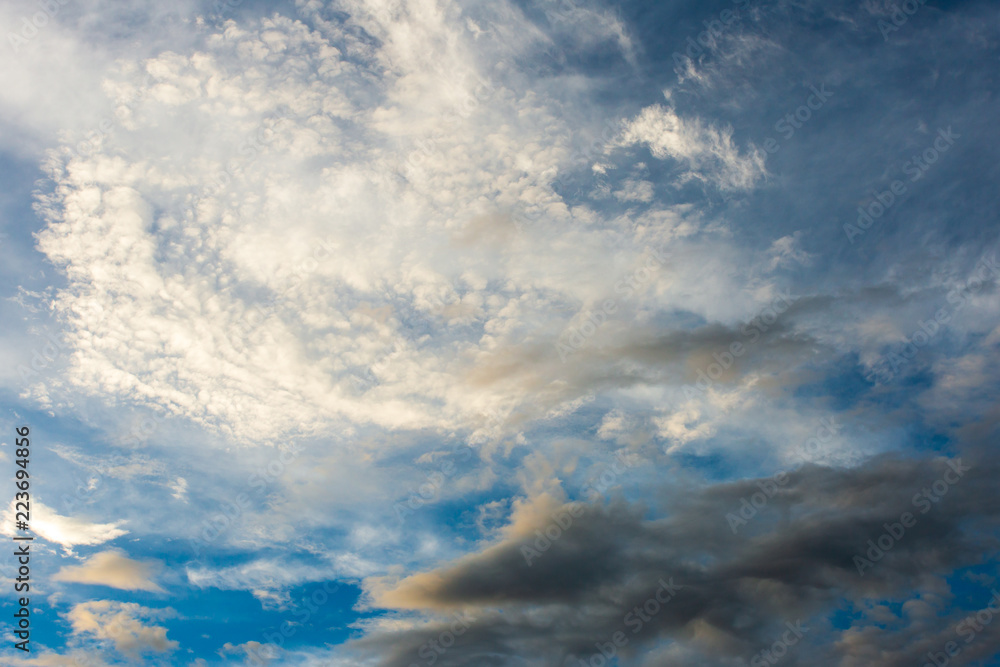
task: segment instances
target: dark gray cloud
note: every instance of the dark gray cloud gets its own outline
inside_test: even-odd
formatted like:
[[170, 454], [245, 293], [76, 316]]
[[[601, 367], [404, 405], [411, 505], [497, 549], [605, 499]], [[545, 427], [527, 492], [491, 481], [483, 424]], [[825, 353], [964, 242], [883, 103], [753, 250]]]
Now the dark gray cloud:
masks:
[[[945, 604], [951, 593], [942, 578], [995, 552], [1000, 503], [995, 484], [998, 467], [985, 443], [955, 457], [878, 457], [857, 468], [839, 469], [808, 464], [782, 478], [740, 481], [685, 490], [662, 489], [668, 504], [659, 519], [648, 519], [645, 509], [618, 499], [607, 504], [560, 507], [565, 530], [546, 527], [559, 538], [546, 542], [538, 533], [511, 538], [434, 571], [416, 575], [374, 593], [375, 600], [445, 614], [460, 611], [475, 619], [448, 650], [437, 653], [436, 665], [578, 664], [566, 661], [569, 656], [587, 657], [618, 631], [624, 631], [630, 642], [620, 651], [629, 665], [646, 649], [671, 641], [707, 660], [697, 664], [738, 664], [726, 660], [751, 657], [781, 636], [784, 622], [801, 620], [810, 628], [797, 652], [790, 650], [783, 664], [816, 664], [817, 655], [826, 656], [822, 664], [861, 664], [877, 653], [880, 664], [904, 665], [953, 638], [955, 622], [966, 614]], [[912, 628], [883, 634], [859, 620], [856, 627], [835, 630], [823, 619], [845, 601], [862, 606], [890, 598], [928, 606], [934, 612], [920, 621], [920, 641]], [[446, 623], [400, 633], [375, 633], [357, 644], [356, 649], [377, 653], [384, 667], [428, 664], [417, 654], [449, 629]], [[672, 599], [640, 625], [629, 613], [656, 594], [661, 580], [681, 586]], [[985, 656], [996, 644], [983, 639], [973, 648]], [[888, 550], [867, 552], [881, 540]], [[688, 664], [665, 657], [663, 664]]]

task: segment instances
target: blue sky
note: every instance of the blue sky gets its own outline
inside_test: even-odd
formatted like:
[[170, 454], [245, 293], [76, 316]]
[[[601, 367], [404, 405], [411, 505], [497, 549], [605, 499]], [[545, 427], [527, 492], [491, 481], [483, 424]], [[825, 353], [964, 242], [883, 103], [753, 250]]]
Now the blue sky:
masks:
[[[3, 664], [40, 666], [173, 665], [401, 666], [920, 665], [945, 655], [949, 664], [992, 665], [1000, 649], [989, 606], [997, 584], [996, 399], [1000, 376], [1000, 303], [997, 298], [999, 8], [988, 2], [722, 0], [703, 2], [297, 0], [293, 2], [23, 2], [0, 6], [4, 67], [0, 69], [0, 314], [1, 463], [14, 474], [14, 428], [32, 428], [32, 653], [0, 646]], [[14, 536], [14, 502], [4, 508], [2, 533]]]

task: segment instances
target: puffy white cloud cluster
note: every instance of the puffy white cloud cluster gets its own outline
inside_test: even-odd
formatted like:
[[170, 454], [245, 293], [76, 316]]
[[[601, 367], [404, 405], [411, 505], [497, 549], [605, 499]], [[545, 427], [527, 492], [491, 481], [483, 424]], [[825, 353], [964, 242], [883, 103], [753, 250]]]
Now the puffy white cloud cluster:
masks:
[[[243, 439], [269, 439], [291, 431], [311, 433], [331, 424], [371, 423], [390, 428], [476, 429], [486, 411], [543, 397], [548, 406], [573, 397], [549, 357], [567, 315], [612, 292], [606, 270], [629, 271], [649, 245], [663, 246], [697, 226], [682, 210], [653, 206], [635, 219], [602, 215], [584, 201], [565, 200], [556, 184], [574, 169], [574, 144], [592, 130], [571, 101], [588, 93], [569, 77], [533, 81], [517, 69], [518, 59], [538, 54], [548, 42], [513, 5], [472, 11], [450, 2], [345, 2], [351, 20], [334, 23], [312, 5], [302, 8], [311, 23], [276, 15], [251, 26], [227, 22], [218, 33], [207, 29], [197, 51], [164, 54], [121, 66], [102, 83], [117, 125], [84, 151], [67, 147], [49, 160], [54, 189], [40, 203], [49, 225], [38, 236], [38, 247], [68, 278], [52, 304], [69, 325], [67, 388], [162, 409]], [[751, 187], [764, 171], [758, 155], [740, 156], [726, 132], [653, 106], [642, 111], [608, 146], [643, 143], [659, 158], [673, 158], [725, 188]], [[500, 381], [525, 345], [541, 355], [542, 371], [515, 383]], [[610, 34], [607, 15], [579, 10], [572, 24], [592, 35]], [[616, 196], [625, 201], [653, 202], [652, 184], [627, 179]], [[48, 400], [47, 387], [37, 386], [36, 396]]]

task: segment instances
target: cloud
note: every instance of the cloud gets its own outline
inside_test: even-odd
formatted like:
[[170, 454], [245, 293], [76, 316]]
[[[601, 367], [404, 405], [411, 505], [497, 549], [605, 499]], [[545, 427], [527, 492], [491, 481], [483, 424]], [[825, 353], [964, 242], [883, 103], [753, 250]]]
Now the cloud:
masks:
[[35, 667], [80, 667], [84, 665], [91, 667], [105, 667], [108, 663], [97, 657], [91, 651], [73, 650], [67, 653], [61, 654], [52, 652], [44, 653], [30, 659], [15, 658], [14, 664]]
[[653, 183], [643, 180], [625, 179], [622, 189], [618, 190], [613, 193], [616, 199], [625, 202], [643, 202], [647, 203], [653, 200], [654, 194]]
[[161, 593], [165, 592], [153, 579], [153, 575], [159, 570], [160, 564], [156, 562], [141, 562], [129, 559], [121, 551], [111, 550], [96, 553], [79, 566], [68, 566], [61, 568], [51, 579], [55, 581], [103, 585], [124, 590], [140, 590]]
[[[39, 199], [46, 226], [39, 234], [39, 249], [68, 279], [48, 305], [64, 319], [70, 363], [59, 379], [28, 388], [41, 402], [69, 401], [76, 392], [117, 399], [181, 417], [246, 443], [357, 425], [479, 433], [483, 413], [504, 409], [527, 422], [587, 393], [590, 369], [552, 363], [558, 337], [604, 299], [616, 297], [618, 278], [635, 272], [653, 247], [684, 246], [686, 258], [643, 288], [602, 331], [600, 338], [628, 337], [659, 312], [686, 309], [707, 320], [732, 319], [735, 292], [761, 295], [775, 286], [769, 276], [754, 275], [723, 227], [707, 233], [700, 215], [687, 206], [658, 202], [659, 183], [630, 176], [608, 185], [615, 206], [644, 205], [633, 221], [565, 193], [573, 179], [595, 179], [590, 162], [605, 157], [599, 128], [624, 128], [611, 146], [647, 145], [657, 158], [678, 160], [687, 175], [729, 189], [753, 189], [767, 174], [758, 150], [739, 151], [729, 131], [697, 116], [654, 104], [623, 122], [618, 111], [602, 110], [597, 120], [580, 113], [599, 85], [570, 75], [535, 81], [510, 66], [538, 56], [547, 38], [514, 6], [475, 10], [445, 1], [425, 12], [352, 1], [342, 22], [309, 4], [299, 20], [279, 16], [223, 25], [221, 33], [205, 32], [198, 51], [170, 52], [117, 66], [101, 88], [118, 112], [113, 131], [84, 155], [63, 145], [46, 164], [55, 187]], [[572, 8], [559, 30], [608, 32], [610, 14], [580, 5]], [[607, 385], [633, 383], [616, 368]], [[512, 377], [524, 358], [531, 376]], [[594, 147], [581, 167], [580, 143]], [[180, 482], [167, 482], [177, 498], [185, 496]], [[292, 232], [281, 220], [297, 220]]]
[[249, 641], [244, 643], [235, 645], [228, 642], [224, 644], [220, 652], [226, 654], [241, 656], [246, 660], [253, 660], [255, 664], [261, 664], [265, 665], [269, 664], [281, 653], [281, 648], [272, 643], [268, 644], [263, 644], [256, 641]]
[[[629, 64], [634, 66], [636, 62], [636, 47], [627, 25], [611, 11], [603, 7], [599, 3], [577, 2], [570, 0], [563, 0], [559, 2], [542, 3], [553, 36], [557, 41], [559, 47], [565, 47], [560, 38], [570, 46], [585, 52], [594, 50], [595, 46], [607, 41], [614, 41]], [[567, 54], [561, 49], [557, 52], [564, 60]]]
[[145, 456], [134, 454], [127, 456], [116, 455], [109, 458], [104, 458], [85, 454], [78, 449], [62, 445], [58, 445], [52, 449], [60, 457], [77, 465], [98, 476], [104, 475], [121, 480], [132, 481], [142, 477], [160, 477], [166, 473], [166, 465], [160, 461], [155, 461]]
[[[53, 510], [37, 500], [33, 500], [30, 526], [33, 533], [50, 542], [61, 545], [67, 552], [71, 552], [75, 546], [93, 546], [115, 539], [129, 532], [118, 527], [126, 522], [120, 521], [112, 523], [89, 523], [81, 519], [59, 515]], [[14, 535], [14, 501], [4, 514], [4, 526], [3, 531], [5, 535]]]
[[[605, 505], [580, 506], [539, 503], [522, 506], [527, 515], [516, 518], [526, 529], [507, 531], [505, 539], [440, 568], [400, 579], [370, 578], [365, 585], [372, 606], [426, 611], [430, 618], [448, 619], [448, 613], [462, 612], [476, 618], [471, 627], [440, 660], [442, 665], [461, 665], [489, 650], [499, 665], [530, 654], [548, 664], [561, 664], [569, 656], [585, 657], [596, 650], [593, 644], [622, 629], [629, 612], [651, 596], [662, 577], [684, 587], [650, 619], [623, 654], [628, 659], [639, 655], [638, 647], [652, 647], [669, 640], [716, 665], [766, 646], [785, 621], [820, 619], [844, 598], [855, 601], [937, 589], [940, 578], [957, 568], [978, 562], [983, 549], [996, 547], [995, 532], [1000, 523], [1000, 504], [987, 492], [997, 468], [983, 449], [982, 456], [917, 460], [881, 456], [858, 468], [838, 469], [807, 465], [789, 474], [788, 483], [775, 487], [765, 507], [735, 534], [726, 515], [739, 511], [741, 499], [762, 491], [757, 479], [692, 488], [669, 495], [667, 518], [647, 520], [640, 509], [619, 499]], [[419, 629], [376, 632], [355, 644], [378, 657], [383, 667], [409, 664], [419, 648], [448, 628], [447, 622], [441, 621]], [[836, 647], [811, 641], [839, 632], [821, 625], [798, 654], [789, 654], [787, 664], [815, 664], [818, 655], [831, 664], [850, 654], [861, 655], [878, 639], [849, 630]], [[917, 521], [860, 575], [856, 559], [908, 510]], [[923, 513], [912, 498], [951, 470], [964, 470], [944, 496]], [[899, 647], [900, 655], [916, 661], [919, 651]], [[546, 531], [562, 515], [565, 529]], [[682, 664], [674, 658], [662, 664]]]
[[[495, 398], [487, 393], [472, 400], [460, 381], [483, 337], [517, 336], [527, 325], [527, 309], [512, 307], [496, 288], [506, 281], [526, 306], [548, 291], [576, 289], [571, 277], [551, 286], [519, 257], [520, 248], [537, 242], [512, 225], [512, 213], [526, 209], [564, 219], [593, 215], [585, 209], [571, 211], [551, 185], [557, 172], [572, 170], [570, 142], [576, 129], [554, 101], [531, 90], [534, 85], [495, 65], [534, 52], [533, 39], [475, 38], [434, 10], [387, 17], [378, 3], [351, 3], [352, 19], [381, 41], [377, 47], [316, 14], [317, 31], [300, 21], [276, 16], [250, 25], [226, 24], [224, 36], [209, 34], [198, 54], [165, 53], [109, 74], [103, 89], [121, 112], [112, 132], [88, 154], [57, 150], [48, 165], [57, 189], [41, 199], [48, 224], [39, 237], [39, 248], [69, 279], [52, 303], [67, 325], [72, 357], [63, 383], [35, 387], [39, 401], [72, 390], [153, 406], [240, 438], [272, 437], [289, 430], [311, 433], [343, 420], [392, 428], [463, 427]], [[418, 332], [437, 326], [449, 334], [428, 344]], [[492, 138], [488, 156], [476, 147], [487, 127]], [[385, 65], [389, 73], [377, 84], [370, 74]], [[295, 218], [293, 234], [277, 220]], [[246, 58], [255, 62], [258, 74], [247, 74]], [[573, 263], [553, 247], [553, 260]], [[648, 201], [648, 185], [635, 195]]]
[[[231, 567], [215, 568], [204, 566], [190, 566], [185, 573], [191, 585], [201, 589], [212, 588], [223, 590], [241, 590], [250, 592], [261, 604], [262, 608], [282, 610], [289, 608], [292, 602], [289, 591], [292, 587], [314, 582], [328, 582], [341, 576], [354, 577], [371, 572], [371, 564], [362, 562], [360, 571], [352, 571], [353, 562], [343, 563], [345, 559], [362, 560], [355, 554], [336, 554], [330, 553], [326, 555], [332, 563], [328, 567], [308, 565], [284, 560], [260, 559]], [[324, 583], [325, 592], [336, 590], [340, 585]]]
[[687, 119], [680, 116], [673, 108], [661, 105], [645, 107], [635, 118], [627, 122], [619, 137], [611, 145], [627, 147], [642, 144], [649, 149], [653, 156], [660, 160], [671, 159], [680, 162], [687, 170], [684, 179], [697, 179], [710, 182], [724, 190], [749, 190], [767, 176], [764, 153], [752, 145], [746, 155], [742, 155], [733, 142], [731, 128], [718, 129], [697, 119]]
[[143, 653], [152, 652], [164, 653], [178, 648], [178, 642], [167, 639], [167, 628], [143, 623], [142, 618], [156, 619], [173, 617], [176, 613], [171, 609], [151, 609], [137, 604], [105, 600], [100, 600], [76, 604], [65, 616], [71, 624], [74, 635], [90, 635], [97, 639], [110, 640], [118, 652], [137, 660]]

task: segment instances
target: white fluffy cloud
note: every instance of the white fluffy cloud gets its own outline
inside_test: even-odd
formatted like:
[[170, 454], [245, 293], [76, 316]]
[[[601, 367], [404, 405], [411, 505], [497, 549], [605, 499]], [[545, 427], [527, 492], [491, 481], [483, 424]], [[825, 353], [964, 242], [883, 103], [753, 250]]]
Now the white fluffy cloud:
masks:
[[[609, 240], [621, 248], [609, 263], [615, 272], [634, 271], [649, 245], [662, 246], [695, 228], [682, 209], [651, 209], [642, 224], [600, 216], [582, 202], [565, 201], [554, 184], [574, 169], [573, 143], [590, 127], [562, 98], [580, 85], [573, 81], [528, 82], [511, 65], [546, 42], [512, 6], [503, 22], [455, 22], [462, 8], [447, 2], [407, 6], [375, 1], [345, 3], [370, 40], [312, 13], [313, 25], [277, 16], [246, 27], [229, 22], [193, 53], [170, 53], [122, 66], [103, 83], [116, 117], [113, 128], [93, 149], [55, 152], [48, 167], [57, 188], [42, 201], [47, 223], [38, 246], [69, 280], [51, 304], [65, 318], [72, 355], [62, 387], [153, 406], [243, 439], [270, 439], [290, 431], [313, 432], [332, 424], [371, 423], [390, 428], [476, 429], [498, 405], [563, 401], [559, 369], [526, 385], [502, 383], [489, 371], [505, 348], [527, 344], [554, 347], [563, 313], [598, 301], [615, 285], [606, 279]], [[649, 143], [657, 157], [673, 155], [726, 187], [749, 187], [763, 172], [756, 155], [741, 157], [726, 132], [649, 108], [627, 127], [623, 141]], [[615, 194], [625, 202], [653, 202], [651, 183], [629, 178]], [[573, 21], [593, 20], [599, 35], [611, 25], [603, 14], [579, 10]], [[59, 382], [33, 389], [40, 400], [59, 396]], [[526, 27], [512, 37], [478, 26]]]
[[133, 603], [128, 603], [106, 600], [100, 600], [76, 604], [65, 616], [71, 623], [73, 634], [80, 636], [91, 636], [97, 639], [110, 640], [117, 651], [136, 660], [144, 653], [151, 651], [161, 653], [174, 650], [178, 647], [178, 643], [167, 638], [167, 628], [144, 623], [143, 619], [158, 619], [174, 617], [175, 613], [170, 609], [152, 609]]
[[[125, 523], [121, 521], [110, 523], [91, 523], [80, 518], [63, 516], [37, 500], [32, 500], [30, 528], [33, 533], [52, 543], [61, 545], [67, 552], [71, 552], [75, 546], [93, 546], [112, 540], [129, 532], [119, 527]], [[12, 501], [3, 515], [3, 534], [8, 535], [17, 534], [14, 528], [15, 510], [15, 503]]]

